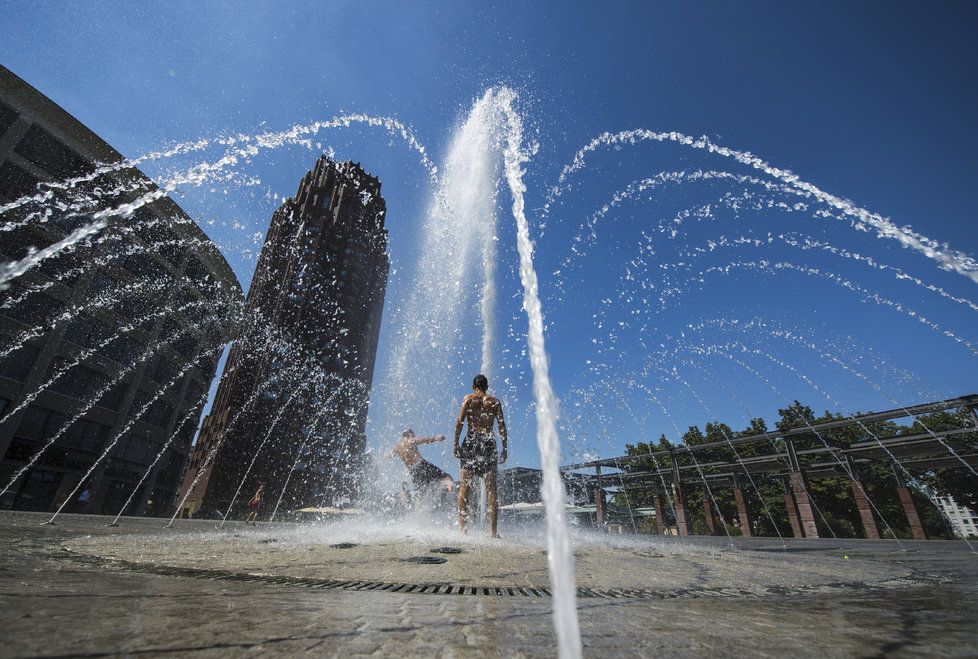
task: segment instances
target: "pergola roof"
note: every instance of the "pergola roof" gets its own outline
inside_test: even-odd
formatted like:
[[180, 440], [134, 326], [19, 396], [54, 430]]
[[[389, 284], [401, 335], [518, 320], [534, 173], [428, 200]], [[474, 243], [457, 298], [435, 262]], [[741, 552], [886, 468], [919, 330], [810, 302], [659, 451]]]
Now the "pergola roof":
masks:
[[[969, 465], [978, 469], [978, 453], [973, 449], [960, 453], [952, 450], [946, 439], [960, 435], [978, 432], [978, 426], [956, 429], [872, 439], [851, 444], [847, 447], [836, 445], [819, 437], [821, 431], [859, 425], [871, 435], [865, 424], [878, 421], [910, 417], [942, 410], [978, 406], [978, 395], [973, 394], [957, 398], [855, 416], [784, 431], [732, 437], [727, 441], [690, 445], [677, 445], [668, 450], [607, 458], [562, 467], [565, 478], [583, 478], [589, 481], [647, 481], [670, 482], [678, 476], [683, 482], [707, 482], [721, 484], [734, 484], [739, 476], [758, 474], [770, 476], [786, 476], [790, 471], [789, 443], [796, 456], [805, 458], [804, 471], [811, 478], [845, 477], [851, 470], [871, 461], [899, 462], [905, 469], [921, 472], [937, 468]], [[765, 441], [775, 449], [771, 454], [733, 457], [709, 462], [695, 461], [695, 454], [714, 449], [736, 450], [738, 446]], [[652, 459], [655, 469], [639, 471], [624, 471], [622, 464]], [[816, 444], [805, 449], [794, 449], [793, 443], [804, 438]], [[677, 458], [692, 455], [694, 464], [679, 464]], [[594, 476], [572, 472], [583, 469], [596, 469]], [[601, 467], [613, 468], [619, 471], [601, 474]]]

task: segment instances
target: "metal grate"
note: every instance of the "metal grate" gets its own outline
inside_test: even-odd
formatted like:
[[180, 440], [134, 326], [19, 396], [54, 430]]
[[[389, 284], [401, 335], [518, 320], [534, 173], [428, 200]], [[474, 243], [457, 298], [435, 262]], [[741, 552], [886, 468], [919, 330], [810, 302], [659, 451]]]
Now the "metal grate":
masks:
[[[65, 550], [73, 560], [102, 567], [108, 566], [145, 574], [273, 585], [282, 585], [311, 589], [388, 592], [443, 595], [468, 595], [549, 598], [552, 594], [548, 588], [479, 586], [438, 583], [418, 584], [361, 580], [346, 580], [255, 574], [233, 571], [143, 564], [119, 559], [108, 559]], [[861, 591], [900, 588], [928, 582], [927, 578], [917, 574], [917, 578], [897, 578], [877, 583], [857, 582], [841, 582], [793, 587], [777, 586], [760, 587], [755, 590], [716, 587], [664, 590], [640, 589], [597, 589], [577, 587], [578, 598], [666, 600], [708, 597], [723, 598], [806, 595], [845, 591]]]

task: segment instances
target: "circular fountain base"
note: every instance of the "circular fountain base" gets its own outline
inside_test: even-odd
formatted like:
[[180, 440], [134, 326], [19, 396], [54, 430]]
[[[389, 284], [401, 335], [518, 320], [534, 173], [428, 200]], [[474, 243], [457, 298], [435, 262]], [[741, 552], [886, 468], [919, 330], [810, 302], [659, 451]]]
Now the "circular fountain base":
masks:
[[[492, 541], [479, 534], [464, 536], [452, 530], [392, 533], [390, 528], [338, 525], [303, 527], [247, 527], [232, 525], [187, 533], [160, 532], [110, 535], [73, 539], [62, 545], [72, 553], [96, 560], [117, 562], [129, 569], [187, 576], [287, 583], [305, 587], [449, 594], [550, 595], [546, 552], [539, 540], [524, 537]], [[779, 543], [757, 543], [752, 549], [732, 549], [727, 543], [650, 537], [624, 538], [578, 533], [575, 545], [575, 573], [581, 597], [628, 597], [641, 598], [762, 596], [829, 592], [850, 589], [905, 587], [913, 582], [912, 569], [868, 558], [825, 542], [786, 549]]]

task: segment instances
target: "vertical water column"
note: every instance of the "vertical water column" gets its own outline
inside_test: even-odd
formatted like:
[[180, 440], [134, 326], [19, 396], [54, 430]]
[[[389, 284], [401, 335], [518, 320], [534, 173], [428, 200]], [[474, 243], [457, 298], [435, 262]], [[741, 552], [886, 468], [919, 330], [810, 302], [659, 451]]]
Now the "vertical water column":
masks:
[[[422, 230], [413, 285], [403, 310], [394, 321], [395, 344], [390, 362], [390, 376], [386, 404], [389, 420], [407, 414], [420, 427], [445, 423], [446, 411], [440, 402], [457, 395], [462, 376], [455, 365], [479, 358], [483, 372], [490, 372], [495, 299], [496, 223], [496, 186], [501, 155], [517, 228], [517, 244], [528, 329], [527, 335], [537, 413], [537, 435], [544, 477], [543, 494], [547, 515], [548, 566], [553, 595], [554, 621], [560, 657], [580, 657], [582, 652], [577, 613], [573, 556], [564, 508], [565, 492], [559, 470], [560, 450], [556, 427], [556, 402], [549, 379], [537, 278], [533, 264], [533, 247], [524, 210], [522, 122], [513, 107], [516, 95], [506, 87], [486, 91], [454, 134], [445, 158], [441, 179], [429, 205]], [[478, 344], [466, 330], [473, 321], [465, 316], [478, 293], [481, 356], [472, 354]], [[410, 386], [423, 373], [424, 389]], [[481, 268], [481, 288], [472, 283]]]
[[482, 295], [480, 301], [480, 311], [483, 331], [482, 344], [481, 372], [492, 380], [492, 366], [493, 332], [496, 296], [495, 277], [495, 269], [497, 254], [496, 244], [497, 238], [494, 232], [483, 244], [482, 250], [483, 284]]
[[[420, 428], [440, 428], [453, 421], [456, 410], [450, 405], [478, 367], [490, 371], [495, 300], [496, 220], [497, 184], [500, 168], [498, 117], [488, 95], [477, 101], [463, 122], [454, 131], [441, 169], [442, 174], [429, 202], [420, 235], [413, 280], [404, 305], [393, 319], [395, 339], [390, 359], [384, 405], [391, 422], [399, 416], [404, 425]], [[386, 431], [395, 433], [399, 428], [390, 428]]]
[[576, 604], [576, 587], [573, 556], [564, 506], [565, 492], [559, 469], [560, 449], [555, 423], [557, 414], [556, 401], [549, 379], [548, 362], [544, 340], [542, 306], [539, 298], [537, 277], [533, 264], [533, 247], [524, 208], [523, 164], [526, 159], [522, 143], [522, 120], [512, 107], [516, 95], [508, 88], [500, 88], [495, 95], [496, 103], [506, 122], [504, 157], [506, 179], [513, 197], [512, 212], [517, 224], [517, 244], [520, 261], [520, 276], [524, 291], [523, 305], [528, 317], [528, 345], [533, 373], [534, 393], [537, 406], [537, 436], [543, 472], [543, 495], [547, 520], [548, 565], [553, 596], [554, 620], [559, 656], [564, 658], [581, 657], [582, 650]]

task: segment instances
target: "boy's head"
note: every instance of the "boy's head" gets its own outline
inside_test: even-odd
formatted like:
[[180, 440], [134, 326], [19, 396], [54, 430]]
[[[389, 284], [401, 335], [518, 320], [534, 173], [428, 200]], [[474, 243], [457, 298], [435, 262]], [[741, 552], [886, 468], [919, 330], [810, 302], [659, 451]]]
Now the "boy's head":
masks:
[[473, 389], [480, 391], [484, 393], [488, 391], [488, 381], [486, 376], [482, 374], [478, 374], [473, 380]]

